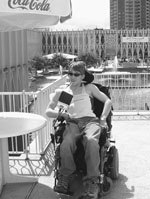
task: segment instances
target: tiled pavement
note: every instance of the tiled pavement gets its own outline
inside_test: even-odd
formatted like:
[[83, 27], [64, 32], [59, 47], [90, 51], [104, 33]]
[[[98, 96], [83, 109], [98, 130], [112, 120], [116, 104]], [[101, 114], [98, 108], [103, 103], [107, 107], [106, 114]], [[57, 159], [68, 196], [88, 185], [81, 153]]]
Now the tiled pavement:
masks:
[[[116, 145], [118, 149], [119, 153], [119, 165], [120, 172], [119, 179], [114, 182], [112, 190], [109, 194], [103, 197], [105, 199], [129, 199], [127, 198], [136, 199], [150, 199], [150, 157], [149, 159], [150, 149], [149, 145], [150, 141], [150, 119], [144, 119], [128, 120], [115, 120], [111, 123], [113, 124], [112, 132], [116, 140]], [[72, 197], [60, 196], [53, 192], [53, 183], [54, 183], [52, 170], [53, 164], [52, 166], [53, 155], [50, 161], [47, 155], [46, 161], [47, 160], [45, 165], [44, 159], [37, 161], [31, 161], [34, 166], [33, 173], [37, 175], [40, 173], [41, 177], [39, 177], [38, 183], [8, 184], [4, 187], [0, 199], [56, 199], [60, 198], [73, 199], [77, 198], [76, 196]], [[26, 174], [30, 171], [29, 166], [29, 161], [28, 164], [28, 169], [24, 170]], [[12, 166], [11, 171], [15, 172]], [[52, 154], [52, 150], [47, 153]], [[79, 189], [80, 185], [75, 188]]]

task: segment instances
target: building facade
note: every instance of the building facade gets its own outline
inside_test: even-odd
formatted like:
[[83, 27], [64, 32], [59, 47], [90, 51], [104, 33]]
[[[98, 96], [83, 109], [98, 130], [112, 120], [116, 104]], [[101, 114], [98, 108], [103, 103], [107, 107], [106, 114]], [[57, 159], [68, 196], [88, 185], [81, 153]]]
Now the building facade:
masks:
[[113, 29], [146, 29], [150, 28], [150, 1], [148, 0], [110, 0], [110, 28]]
[[100, 61], [106, 58], [113, 58], [117, 55], [118, 58], [145, 59], [150, 58], [150, 29], [134, 29], [130, 30], [94, 29], [95, 30], [71, 31], [50, 31], [46, 30], [42, 31], [32, 30], [17, 31], [6, 33], [7, 32], [0, 33], [0, 92], [11, 91], [15, 92], [24, 90], [27, 91], [29, 90], [28, 69], [29, 61], [35, 56], [40, 56], [47, 54], [58, 52], [73, 54], [78, 56], [89, 53], [99, 59]]
[[144, 59], [150, 58], [150, 29], [134, 30], [110, 30], [96, 29], [94, 30], [72, 31], [51, 31], [43, 32], [42, 37], [42, 48], [43, 54], [49, 54], [59, 52], [65, 53], [74, 54], [79, 56], [84, 54], [89, 53], [94, 56], [100, 60], [107, 58], [113, 58], [117, 55], [118, 58]]

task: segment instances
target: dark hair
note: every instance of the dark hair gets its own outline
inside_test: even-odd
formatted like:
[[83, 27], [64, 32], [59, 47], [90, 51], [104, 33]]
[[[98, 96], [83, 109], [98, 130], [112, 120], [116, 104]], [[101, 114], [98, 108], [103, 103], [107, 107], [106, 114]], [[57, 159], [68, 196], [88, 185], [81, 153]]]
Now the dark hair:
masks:
[[73, 70], [76, 71], [80, 72], [82, 75], [85, 74], [86, 64], [82, 61], [78, 61], [76, 62], [72, 62], [69, 67], [69, 71]]
[[69, 67], [69, 71], [73, 70], [76, 71], [80, 72], [80, 73], [85, 75], [85, 78], [82, 80], [87, 83], [91, 83], [94, 79], [94, 75], [86, 69], [86, 65], [84, 61], [74, 61], [76, 62], [72, 62]]

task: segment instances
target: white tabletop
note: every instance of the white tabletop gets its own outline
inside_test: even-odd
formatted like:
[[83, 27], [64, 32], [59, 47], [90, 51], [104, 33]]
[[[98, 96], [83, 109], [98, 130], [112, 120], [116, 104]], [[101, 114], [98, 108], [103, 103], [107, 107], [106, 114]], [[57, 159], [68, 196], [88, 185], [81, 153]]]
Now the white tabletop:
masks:
[[12, 137], [15, 136], [27, 134], [38, 130], [42, 128], [46, 125], [46, 120], [43, 116], [36, 114], [31, 113], [15, 112], [0, 112], [0, 138]]

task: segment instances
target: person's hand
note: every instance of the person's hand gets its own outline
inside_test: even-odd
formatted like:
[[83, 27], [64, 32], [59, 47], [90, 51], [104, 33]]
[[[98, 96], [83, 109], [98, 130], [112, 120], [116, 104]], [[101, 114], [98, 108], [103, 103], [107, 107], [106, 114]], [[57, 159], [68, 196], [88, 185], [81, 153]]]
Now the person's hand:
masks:
[[70, 118], [70, 115], [66, 112], [63, 112], [63, 114], [62, 112], [60, 116], [63, 117], [67, 122]]
[[100, 126], [107, 128], [107, 126], [106, 117], [102, 116], [100, 119]]

